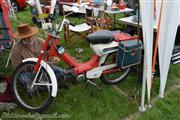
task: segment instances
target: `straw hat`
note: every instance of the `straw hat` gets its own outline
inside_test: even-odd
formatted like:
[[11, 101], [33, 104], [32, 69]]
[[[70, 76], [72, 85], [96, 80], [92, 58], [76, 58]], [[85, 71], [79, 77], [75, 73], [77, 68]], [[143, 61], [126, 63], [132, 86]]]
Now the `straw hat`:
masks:
[[38, 33], [39, 29], [38, 31], [38, 28], [34, 27], [31, 27], [29, 24], [25, 23], [24, 24], [18, 25], [17, 28], [17, 32], [14, 33], [14, 38], [21, 39], [22, 39], [26, 38], [31, 37]]

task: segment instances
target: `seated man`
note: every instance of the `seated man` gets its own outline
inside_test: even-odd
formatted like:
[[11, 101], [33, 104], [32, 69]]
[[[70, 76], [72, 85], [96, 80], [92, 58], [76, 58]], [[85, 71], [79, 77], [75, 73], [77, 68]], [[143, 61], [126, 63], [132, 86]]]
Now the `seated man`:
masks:
[[[14, 38], [16, 38], [18, 40], [16, 44], [13, 46], [12, 51], [11, 59], [13, 67], [16, 67], [20, 62], [21, 64], [22, 60], [27, 58], [34, 57], [38, 57], [38, 55], [44, 43], [42, 39], [35, 36], [38, 32], [38, 28], [34, 27], [32, 27], [28, 24], [24, 23], [26, 24], [21, 24], [17, 26], [17, 31], [18, 32], [14, 33]], [[63, 70], [61, 68], [54, 66], [56, 65], [51, 65], [51, 66], [54, 71], [58, 81], [58, 86], [61, 87], [67, 88], [67, 84], [65, 82], [65, 76], [63, 76]]]

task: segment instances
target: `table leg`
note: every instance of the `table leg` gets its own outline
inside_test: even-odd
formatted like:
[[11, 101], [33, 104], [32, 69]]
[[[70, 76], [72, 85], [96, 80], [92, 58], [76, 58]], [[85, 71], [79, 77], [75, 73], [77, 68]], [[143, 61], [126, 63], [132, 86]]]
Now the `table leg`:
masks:
[[115, 29], [115, 21], [116, 17], [114, 13], [114, 24], [113, 29]]

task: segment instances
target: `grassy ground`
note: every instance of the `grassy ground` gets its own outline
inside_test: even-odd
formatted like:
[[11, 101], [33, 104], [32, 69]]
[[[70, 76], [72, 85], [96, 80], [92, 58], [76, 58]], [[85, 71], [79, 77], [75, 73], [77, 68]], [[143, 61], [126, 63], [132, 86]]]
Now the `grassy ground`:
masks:
[[139, 118], [139, 120], [143, 119], [143, 120], [147, 119], [145, 120], [150, 120], [154, 119], [159, 120], [180, 120], [180, 114], [179, 116], [180, 110], [179, 111], [180, 105], [180, 95], [179, 91], [180, 89], [176, 89], [178, 90], [171, 92], [171, 94], [170, 94], [163, 100], [158, 100], [155, 105], [153, 109], [148, 112], [147, 112]]
[[[69, 115], [70, 119], [77, 120], [118, 120], [123, 119], [129, 115], [138, 112], [138, 108], [140, 104], [141, 85], [138, 81], [137, 77], [136, 72], [132, 71], [130, 75], [120, 84], [116, 86], [108, 86], [103, 84], [100, 80], [95, 81], [103, 90], [97, 90], [94, 86], [90, 86], [87, 88], [85, 88], [85, 84], [83, 82], [76, 85], [70, 85], [70, 88], [67, 90], [63, 89], [59, 90], [57, 96], [52, 104], [44, 114], [51, 114], [55, 113], [59, 114], [65, 114]], [[153, 119], [160, 120], [180, 120], [179, 113], [180, 115], [180, 94], [179, 89], [166, 96], [164, 100], [158, 99], [155, 103], [151, 110], [148, 111], [141, 115], [138, 119], [143, 120], [155, 120]], [[79, 40], [79, 38], [74, 38], [74, 43], [70, 50], [68, 48], [68, 52], [76, 58], [79, 59], [81, 58], [82, 61], [86, 61], [90, 58], [93, 53], [90, 49], [87, 41], [83, 40]], [[180, 78], [180, 70], [179, 72], [180, 65], [171, 65], [168, 79], [167, 84], [166, 91], [168, 91], [170, 87], [180, 82], [177, 78]], [[18, 17], [18, 21], [11, 20], [11, 24], [14, 32], [17, 25], [21, 22], [25, 22], [29, 23], [33, 25], [31, 21], [31, 15], [28, 8], [23, 11], [21, 11], [16, 14]], [[4, 52], [3, 55], [0, 66], [0, 72], [10, 75], [13, 71], [11, 65], [7, 69], [3, 67], [5, 62], [4, 62], [7, 58], [8, 54]], [[159, 78], [155, 77], [153, 84], [152, 95], [154, 99], [158, 95], [159, 83]], [[16, 113], [22, 115], [28, 113], [20, 108], [17, 109], [10, 113]], [[70, 17], [71, 21], [75, 21], [79, 20], [82, 21], [82, 18]], [[81, 53], [78, 53], [75, 49], [77, 48], [82, 48], [85, 50]], [[45, 38], [41, 30], [39, 36]], [[66, 66], [62, 63], [60, 63], [61, 66]], [[64, 36], [61, 34], [62, 38]], [[62, 42], [64, 43], [63, 39]]]

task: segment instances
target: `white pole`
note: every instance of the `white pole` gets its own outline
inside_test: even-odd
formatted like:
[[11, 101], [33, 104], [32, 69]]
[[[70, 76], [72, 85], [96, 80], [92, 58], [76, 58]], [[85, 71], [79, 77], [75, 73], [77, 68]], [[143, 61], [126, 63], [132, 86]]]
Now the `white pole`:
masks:
[[167, 80], [168, 73], [169, 69], [170, 63], [171, 58], [174, 45], [176, 34], [178, 26], [178, 22], [179, 17], [178, 13], [179, 5], [180, 3], [177, 1], [172, 1], [170, 2], [164, 2], [163, 5], [162, 19], [160, 28], [161, 30], [159, 36], [159, 44], [158, 42], [159, 48], [159, 54], [160, 72], [160, 86], [159, 95], [162, 99], [164, 96], [164, 92]]
[[146, 69], [147, 71], [146, 66], [147, 62], [146, 64], [147, 59], [146, 61], [146, 56], [144, 53], [145, 58], [144, 56], [144, 61], [143, 74], [143, 79], [142, 88], [141, 101], [141, 106], [139, 107], [139, 111], [143, 112], [146, 111], [145, 104], [145, 100], [146, 86], [146, 76], [147, 72]]
[[42, 14], [43, 13], [42, 10], [41, 5], [39, 0], [35, 0], [36, 4], [36, 7], [38, 11], [38, 14]]
[[[57, 0], [51, 0], [50, 13], [50, 14], [54, 14], [54, 10], [56, 5]], [[59, 4], [59, 3], [58, 2], [58, 4]]]
[[144, 50], [144, 61], [143, 76], [142, 93], [141, 104], [140, 111], [144, 112], [146, 110], [145, 105], [146, 87], [146, 83], [147, 85], [147, 91], [148, 105], [149, 109], [151, 107], [150, 102], [151, 92], [151, 88], [152, 70], [152, 54], [153, 36], [153, 20], [154, 16], [153, 7], [153, 2], [149, 2], [142, 0], [140, 0], [140, 7], [142, 22], [143, 32]]

